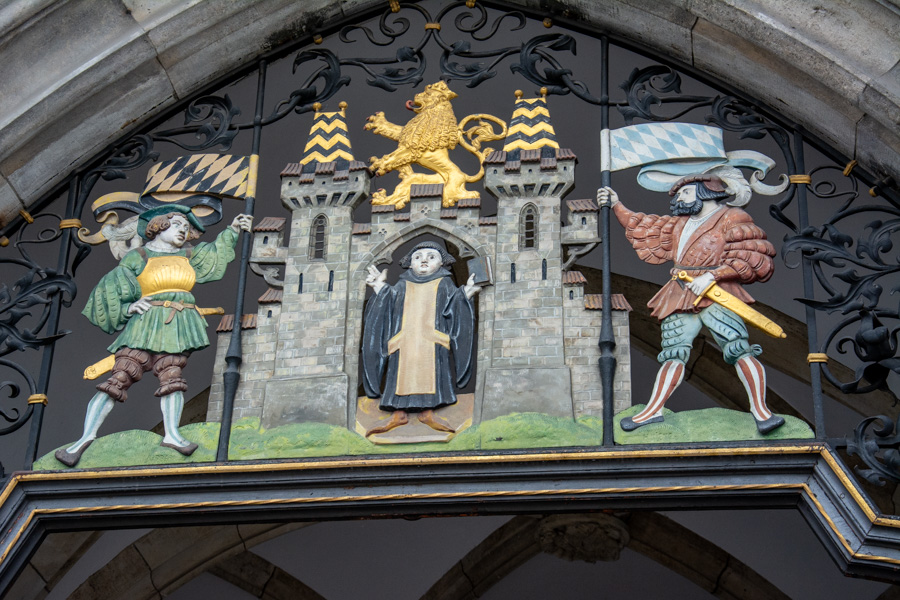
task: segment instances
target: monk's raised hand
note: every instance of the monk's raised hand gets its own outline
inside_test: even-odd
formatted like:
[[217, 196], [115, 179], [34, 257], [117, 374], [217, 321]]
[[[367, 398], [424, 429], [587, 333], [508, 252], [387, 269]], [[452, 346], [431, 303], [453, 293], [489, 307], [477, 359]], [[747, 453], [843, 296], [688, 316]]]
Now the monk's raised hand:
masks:
[[464, 292], [467, 298], [470, 299], [482, 289], [482, 287], [474, 284], [474, 274], [470, 274], [466, 284], [463, 289]]
[[386, 284], [387, 270], [379, 271], [374, 265], [367, 268], [368, 274], [366, 278], [366, 284], [373, 288], [377, 294]]

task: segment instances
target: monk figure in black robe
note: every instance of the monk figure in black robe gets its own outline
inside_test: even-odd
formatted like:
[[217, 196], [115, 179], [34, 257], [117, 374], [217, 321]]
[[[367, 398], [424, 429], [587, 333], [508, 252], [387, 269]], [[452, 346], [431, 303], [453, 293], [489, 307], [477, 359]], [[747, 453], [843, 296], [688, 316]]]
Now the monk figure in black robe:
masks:
[[387, 272], [370, 265], [366, 282], [375, 292], [365, 310], [362, 346], [363, 384], [368, 398], [380, 398], [380, 410], [392, 412], [391, 418], [387, 423], [367, 431], [367, 436], [388, 431], [409, 422], [408, 413], [417, 413], [419, 421], [438, 431], [454, 431], [452, 427], [433, 413], [436, 409], [456, 403], [455, 386], [461, 388], [468, 384], [472, 369], [475, 321], [472, 297], [482, 288], [474, 284], [474, 276], [470, 276], [465, 286], [458, 287], [454, 285], [447, 267], [456, 260], [434, 241], [417, 244], [399, 263], [406, 270], [394, 286], [386, 284]]

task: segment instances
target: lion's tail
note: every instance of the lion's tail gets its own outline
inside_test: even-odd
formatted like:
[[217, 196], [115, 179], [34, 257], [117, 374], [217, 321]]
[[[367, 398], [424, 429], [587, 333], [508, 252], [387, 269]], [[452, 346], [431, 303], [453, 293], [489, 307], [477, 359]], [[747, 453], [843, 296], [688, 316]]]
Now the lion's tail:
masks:
[[[481, 149], [482, 143], [506, 138], [507, 132], [507, 126], [505, 122], [498, 118], [491, 115], [481, 114], [474, 114], [463, 118], [458, 125], [458, 138], [459, 144], [478, 158], [480, 167], [476, 174], [466, 177], [466, 183], [478, 182], [484, 175], [483, 161], [493, 150], [488, 147]], [[466, 130], [465, 125], [478, 118], [478, 124]], [[495, 133], [491, 123], [498, 125], [501, 129], [500, 133]]]

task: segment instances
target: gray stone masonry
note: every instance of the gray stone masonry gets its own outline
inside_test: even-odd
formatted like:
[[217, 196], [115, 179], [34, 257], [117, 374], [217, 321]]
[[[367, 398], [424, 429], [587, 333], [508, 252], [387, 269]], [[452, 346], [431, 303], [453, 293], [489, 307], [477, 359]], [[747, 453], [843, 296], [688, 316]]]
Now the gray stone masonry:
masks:
[[[602, 416], [602, 386], [598, 363], [600, 352], [598, 344], [602, 318], [602, 310], [585, 308], [584, 285], [566, 285], [564, 292], [565, 362], [572, 372], [574, 413], [576, 418], [584, 415]], [[614, 377], [614, 412], [617, 413], [631, 406], [631, 370], [629, 316], [628, 310], [613, 310], [612, 317], [616, 345], [614, 353], [617, 362]]]
[[[585, 305], [582, 276], [562, 273], [563, 232], [574, 245], [596, 241], [597, 212], [591, 201], [570, 201], [566, 228], [560, 224], [562, 196], [574, 183], [574, 158], [570, 153], [552, 169], [540, 169], [539, 163], [522, 163], [517, 173], [489, 165], [484, 186], [498, 197], [498, 215], [484, 217], [477, 199], [449, 209], [441, 208], [440, 192], [415, 189], [408, 210], [396, 211], [391, 207], [373, 207], [371, 223], [353, 226], [352, 207], [368, 194], [368, 173], [358, 169], [339, 179], [328, 174], [303, 175], [291, 164], [282, 175], [282, 201], [291, 217], [289, 241], [271, 218], [254, 236], [252, 261], [259, 266], [284, 264], [283, 289], [269, 291], [260, 300], [255, 329], [244, 330], [242, 376], [235, 402], [235, 418], [258, 416], [264, 429], [292, 422], [323, 422], [352, 428], [355, 418], [367, 267], [386, 268], [400, 246], [426, 233], [438, 236], [457, 248], [462, 262], [473, 257], [489, 257], [494, 271], [494, 285], [484, 287], [478, 296], [475, 422], [517, 412], [538, 412], [569, 418], [603, 412], [597, 363], [600, 311]], [[614, 312], [617, 365], [615, 387], [616, 411], [630, 405], [630, 366], [627, 310]], [[221, 419], [223, 358], [229, 337], [221, 334], [217, 349], [217, 365], [210, 396], [209, 420]], [[324, 257], [316, 257], [311, 244], [317, 217], [326, 217]], [[522, 211], [530, 206], [534, 226], [526, 226]], [[516, 264], [516, 280], [511, 282], [511, 264]]]

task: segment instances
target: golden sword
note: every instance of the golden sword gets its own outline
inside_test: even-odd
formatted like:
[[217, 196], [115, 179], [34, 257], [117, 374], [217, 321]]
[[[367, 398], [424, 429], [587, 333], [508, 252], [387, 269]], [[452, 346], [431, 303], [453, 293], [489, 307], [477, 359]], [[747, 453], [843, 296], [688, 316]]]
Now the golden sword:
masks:
[[[105, 373], [111, 371], [115, 363], [115, 355], [111, 354], [103, 359], [87, 367], [84, 371], [83, 378], [91, 380], [96, 379]], [[224, 314], [224, 310], [222, 307], [208, 308], [198, 308], [195, 309], [203, 316], [217, 314]]]
[[[695, 307], [704, 296], [714, 302], [730, 310], [747, 322], [773, 337], [786, 339], [786, 335], [779, 325], [730, 293], [724, 290], [713, 281], [698, 296], [694, 303]], [[681, 271], [677, 274], [677, 278], [690, 283], [694, 279], [685, 271]]]

